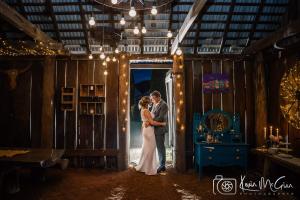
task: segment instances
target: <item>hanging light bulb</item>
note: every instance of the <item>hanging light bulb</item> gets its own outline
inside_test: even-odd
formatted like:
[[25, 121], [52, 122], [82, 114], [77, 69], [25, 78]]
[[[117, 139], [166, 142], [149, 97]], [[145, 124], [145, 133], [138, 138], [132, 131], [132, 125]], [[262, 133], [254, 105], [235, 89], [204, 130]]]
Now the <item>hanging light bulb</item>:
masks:
[[157, 15], [158, 12], [156, 6], [152, 6], [151, 13], [153, 15]]
[[119, 53], [119, 49], [117, 47], [115, 50], [116, 55], [117, 54]]
[[178, 47], [176, 51], [176, 55], [180, 56], [181, 54], [182, 56], [182, 51], [180, 47]]
[[145, 27], [146, 26], [143, 26], [141, 31], [144, 35], [147, 31]]
[[131, 17], [135, 17], [136, 15], [136, 11], [134, 7], [131, 7], [129, 13], [130, 18]]
[[106, 62], [110, 62], [110, 57], [108, 55], [106, 58]]
[[89, 54], [89, 58], [90, 60], [93, 59], [93, 55], [91, 54]]
[[137, 26], [136, 25], [133, 31], [133, 32], [135, 35], [139, 34], [139, 30]]
[[105, 61], [103, 61], [102, 65], [105, 66], [107, 65], [107, 62]]
[[167, 35], [168, 38], [172, 38], [173, 35], [171, 31], [169, 29]]
[[116, 62], [117, 60], [114, 56], [112, 59], [113, 62]]
[[111, 0], [111, 3], [114, 4], [114, 5], [118, 3], [118, 1], [116, 0]]
[[105, 56], [104, 52], [101, 52], [100, 57], [101, 60], [104, 60], [106, 56]]
[[96, 24], [95, 19], [94, 17], [90, 17], [89, 22], [90, 25], [93, 26]]
[[108, 74], [108, 73], [106, 69], [105, 68], [104, 75], [107, 76]]
[[124, 17], [121, 17], [120, 23], [121, 25], [125, 25], [126, 22]]

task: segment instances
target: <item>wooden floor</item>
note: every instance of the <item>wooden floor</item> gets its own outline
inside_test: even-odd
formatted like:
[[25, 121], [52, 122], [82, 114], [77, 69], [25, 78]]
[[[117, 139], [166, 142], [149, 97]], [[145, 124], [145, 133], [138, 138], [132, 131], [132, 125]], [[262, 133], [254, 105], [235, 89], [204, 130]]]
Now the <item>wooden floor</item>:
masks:
[[[296, 196], [281, 196], [277, 197], [251, 196], [240, 195], [232, 196], [213, 195], [213, 189], [212, 185], [214, 176], [213, 174], [206, 176], [200, 181], [194, 172], [190, 172], [185, 174], [178, 174], [172, 169], [168, 169], [167, 173], [155, 176], [147, 176], [132, 169], [121, 172], [113, 172], [96, 170], [76, 169], [70, 169], [63, 171], [53, 169], [48, 172], [48, 177], [47, 181], [42, 183], [35, 182], [23, 175], [21, 180], [21, 192], [14, 195], [10, 195], [7, 199], [12, 200], [21, 200], [25, 199], [36, 200], [38, 199], [43, 200], [102, 200], [152, 200], [160, 199], [169, 200], [194, 200], [225, 199], [241, 199], [245, 200], [249, 199], [296, 199]], [[234, 169], [229, 169], [229, 174], [236, 173], [236, 178], [241, 174]]]

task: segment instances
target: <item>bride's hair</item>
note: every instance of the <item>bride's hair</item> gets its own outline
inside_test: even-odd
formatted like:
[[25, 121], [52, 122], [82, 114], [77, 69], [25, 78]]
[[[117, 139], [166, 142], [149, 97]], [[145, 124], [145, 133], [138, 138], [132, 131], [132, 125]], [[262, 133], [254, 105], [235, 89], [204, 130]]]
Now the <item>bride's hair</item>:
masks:
[[139, 109], [143, 108], [147, 108], [148, 104], [150, 104], [151, 100], [150, 102], [150, 97], [146, 96], [144, 96], [140, 99], [139, 104]]

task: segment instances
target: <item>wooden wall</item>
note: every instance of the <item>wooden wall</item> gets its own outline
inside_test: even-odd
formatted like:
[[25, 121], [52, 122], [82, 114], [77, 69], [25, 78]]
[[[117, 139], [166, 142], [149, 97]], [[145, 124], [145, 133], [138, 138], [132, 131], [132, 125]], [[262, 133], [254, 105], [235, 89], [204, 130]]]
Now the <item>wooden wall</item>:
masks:
[[[193, 168], [193, 133], [192, 129], [193, 123], [193, 115], [195, 112], [202, 113], [206, 112], [212, 109], [218, 108], [223, 110], [232, 114], [239, 113], [241, 120], [241, 132], [247, 134], [247, 143], [253, 146], [255, 145], [254, 120], [254, 94], [253, 67], [252, 62], [242, 60], [220, 59], [212, 59], [214, 60], [207, 59], [185, 60], [186, 92], [187, 103], [186, 106], [186, 122], [187, 120], [186, 129], [186, 156], [187, 168]], [[202, 75], [207, 73], [225, 73], [229, 75], [230, 79], [230, 92], [222, 94], [202, 94]]]
[[280, 107], [280, 101], [279, 95], [280, 85], [281, 79], [283, 75], [289, 68], [293, 67], [297, 60], [299, 62], [300, 55], [297, 53], [289, 53], [291, 54], [281, 56], [279, 59], [278, 54], [268, 54], [264, 59], [264, 66], [266, 70], [267, 102], [267, 109], [268, 113], [267, 118], [268, 125], [272, 125], [279, 128], [281, 133], [285, 136], [287, 132], [289, 135], [289, 140], [292, 144], [291, 148], [293, 149], [293, 154], [300, 156], [300, 130], [296, 129], [288, 123], [284, 118], [281, 112]]
[[[118, 78], [118, 63], [110, 62], [107, 67], [108, 72], [108, 76], [104, 76], [104, 67], [99, 60], [94, 61], [88, 60], [54, 59], [56, 57], [47, 57], [43, 58], [26, 58], [24, 62], [22, 58], [11, 58], [1, 61], [0, 70], [0, 124], [1, 128], [0, 137], [0, 146], [29, 147], [35, 147], [67, 149], [66, 156], [70, 157], [73, 165], [81, 167], [92, 167], [96, 166], [117, 168], [117, 157], [118, 131], [117, 127], [118, 117]], [[79, 115], [79, 106], [77, 105], [74, 111], [62, 111], [60, 107], [61, 103], [61, 87], [74, 87], [76, 90], [76, 103], [80, 102], [79, 93], [80, 84], [105, 84], [106, 88], [105, 108], [106, 112], [105, 117], [99, 116], [83, 116]], [[9, 90], [9, 79], [4, 71], [11, 68], [24, 69], [29, 63], [33, 63], [30, 69], [17, 77], [17, 86], [15, 90]]]
[[[118, 116], [117, 112], [118, 98], [118, 81], [116, 78], [118, 75], [118, 68], [117, 63], [110, 62], [108, 65], [108, 76], [103, 75], [105, 68], [100, 60], [56, 60], [56, 67], [55, 90], [56, 96], [54, 124], [55, 124], [53, 142], [55, 148], [63, 148], [71, 150], [69, 154], [76, 156], [91, 157], [90, 162], [82, 162], [77, 159], [74, 160], [74, 165], [82, 167], [96, 165], [116, 165], [116, 156], [111, 158], [103, 157], [114, 151], [117, 152], [117, 125]], [[80, 84], [105, 84], [106, 95], [105, 102], [105, 116], [88, 115], [80, 115], [79, 107], [79, 103], [85, 100], [79, 97], [80, 88]], [[76, 106], [75, 111], [62, 111], [60, 108], [60, 93], [61, 87], [74, 87], [77, 93]], [[108, 151], [109, 153], [98, 154], [91, 150]]]
[[[44, 61], [20, 61], [16, 60], [14, 61], [1, 61], [0, 68], [1, 71], [0, 76], [0, 125], [1, 129], [0, 134], [0, 146], [2, 147], [6, 146], [11, 147], [39, 147], [41, 144], [41, 121], [42, 93], [43, 65]], [[31, 67], [26, 71], [17, 76], [17, 85], [15, 89], [11, 91], [9, 84], [9, 76], [6, 74], [7, 70], [16, 69], [21, 70], [27, 67], [31, 63], [32, 63]]]

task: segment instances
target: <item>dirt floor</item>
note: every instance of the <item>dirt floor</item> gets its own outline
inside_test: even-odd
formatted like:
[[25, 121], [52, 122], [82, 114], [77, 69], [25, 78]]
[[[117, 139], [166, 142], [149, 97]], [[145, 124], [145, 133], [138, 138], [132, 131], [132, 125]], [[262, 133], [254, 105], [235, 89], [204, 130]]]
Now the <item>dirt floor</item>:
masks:
[[[233, 196], [217, 195], [213, 195], [213, 180], [215, 172], [208, 172], [200, 181], [195, 172], [191, 171], [183, 174], [176, 173], [174, 169], [169, 168], [166, 173], [154, 176], [147, 176], [131, 168], [121, 172], [113, 171], [78, 169], [70, 169], [63, 171], [56, 169], [52, 169], [47, 172], [47, 180], [43, 182], [32, 181], [26, 173], [21, 176], [21, 191], [16, 194], [7, 196], [7, 199], [14, 200], [22, 200], [27, 199], [34, 200], [38, 199], [43, 200], [106, 200], [158, 200], [162, 199], [167, 200], [184, 200], [229, 199], [280, 199], [298, 199], [293, 195], [279, 195], [275, 196], [271, 195], [245, 195], [237, 194]], [[229, 168], [225, 174], [234, 174], [238, 177], [240, 172], [233, 168]]]

